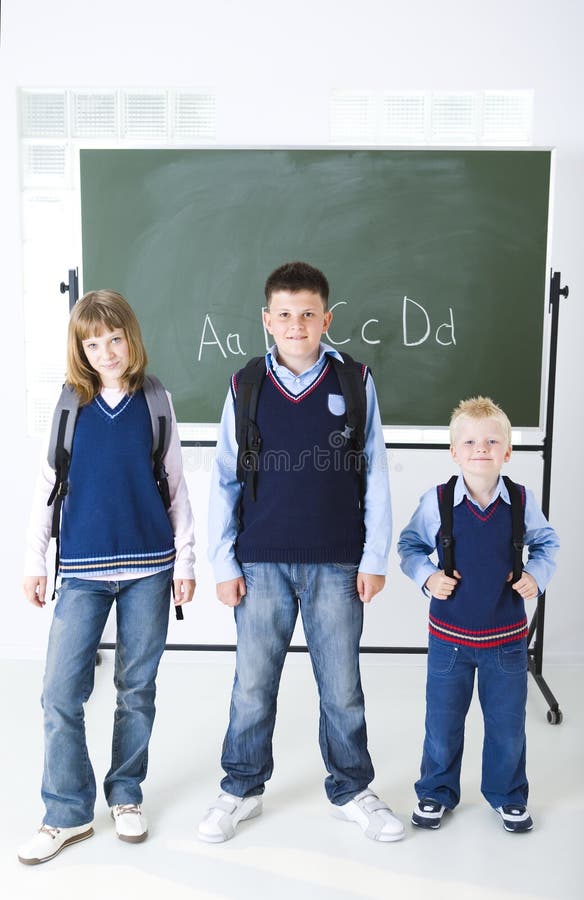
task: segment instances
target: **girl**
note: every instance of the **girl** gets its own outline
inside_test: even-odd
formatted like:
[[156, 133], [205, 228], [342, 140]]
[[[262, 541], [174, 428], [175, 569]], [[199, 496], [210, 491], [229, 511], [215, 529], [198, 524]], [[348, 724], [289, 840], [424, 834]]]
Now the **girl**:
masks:
[[[178, 606], [191, 600], [194, 592], [193, 520], [182, 468], [181, 448], [173, 412], [171, 442], [164, 458], [171, 503], [166, 511], [152, 472], [152, 427], [143, 387], [147, 358], [136, 316], [122, 296], [108, 289], [88, 293], [76, 303], [70, 318], [67, 351], [67, 384], [77, 392], [80, 402], [69, 468], [69, 489], [62, 506], [60, 534], [60, 586], [49, 636], [43, 691], [45, 750], [42, 795], [46, 810], [41, 828], [17, 853], [22, 864], [37, 864], [52, 858], [64, 847], [92, 836], [96, 784], [85, 741], [83, 705], [92, 692], [96, 654], [111, 606], [115, 600], [117, 629], [114, 679], [117, 692], [111, 764], [103, 785], [119, 839], [138, 843], [147, 837], [147, 823], [141, 808], [141, 783], [146, 776], [148, 747], [155, 711], [155, 680], [167, 633], [171, 586]], [[44, 607], [47, 582], [45, 558], [51, 532], [52, 509], [47, 505], [56, 475], [45, 461], [38, 482], [28, 534], [24, 584], [25, 597], [35, 606]]]

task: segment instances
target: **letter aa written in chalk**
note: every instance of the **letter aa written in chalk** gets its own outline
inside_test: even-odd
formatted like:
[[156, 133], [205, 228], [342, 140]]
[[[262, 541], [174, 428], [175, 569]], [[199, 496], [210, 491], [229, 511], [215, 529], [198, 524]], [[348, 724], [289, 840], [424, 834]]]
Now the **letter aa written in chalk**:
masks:
[[[227, 353], [219, 337], [209, 314], [205, 314], [198, 354], [198, 360], [200, 363], [202, 356], [204, 347], [215, 347], [220, 351], [224, 358], [227, 358]], [[238, 333], [228, 333], [225, 339], [225, 345], [230, 355], [246, 355], [245, 350], [241, 347], [240, 336]]]

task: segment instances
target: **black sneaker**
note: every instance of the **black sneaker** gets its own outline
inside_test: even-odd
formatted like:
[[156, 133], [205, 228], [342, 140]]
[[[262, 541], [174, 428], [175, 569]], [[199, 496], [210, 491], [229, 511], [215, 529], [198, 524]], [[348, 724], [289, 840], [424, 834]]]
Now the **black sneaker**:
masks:
[[443, 815], [447, 807], [430, 798], [424, 798], [419, 801], [412, 814], [411, 823], [421, 828], [434, 829], [439, 829]]
[[530, 831], [533, 827], [533, 822], [525, 806], [513, 804], [509, 804], [496, 808], [496, 812], [501, 816], [505, 830], [509, 832], [519, 833]]

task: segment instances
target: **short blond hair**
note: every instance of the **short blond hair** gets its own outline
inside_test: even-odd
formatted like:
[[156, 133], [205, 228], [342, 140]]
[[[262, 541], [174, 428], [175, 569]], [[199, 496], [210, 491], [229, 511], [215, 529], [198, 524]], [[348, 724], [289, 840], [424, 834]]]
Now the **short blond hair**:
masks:
[[506, 437], [508, 446], [511, 447], [512, 441], [512, 434], [511, 423], [505, 412], [489, 397], [478, 396], [462, 400], [453, 411], [450, 422], [450, 439], [452, 446], [455, 442], [458, 427], [462, 419], [473, 419], [477, 420], [491, 418], [497, 420], [501, 426]]
[[134, 312], [123, 296], [114, 291], [106, 289], [88, 292], [76, 302], [71, 312], [69, 323], [67, 346], [67, 383], [71, 385], [79, 395], [82, 405], [90, 403], [101, 391], [101, 383], [98, 375], [88, 362], [82, 342], [92, 336], [99, 336], [105, 331], [123, 330], [129, 348], [129, 364], [121, 379], [122, 386], [128, 394], [136, 393], [143, 385], [145, 371], [148, 360], [142, 339], [140, 327]]

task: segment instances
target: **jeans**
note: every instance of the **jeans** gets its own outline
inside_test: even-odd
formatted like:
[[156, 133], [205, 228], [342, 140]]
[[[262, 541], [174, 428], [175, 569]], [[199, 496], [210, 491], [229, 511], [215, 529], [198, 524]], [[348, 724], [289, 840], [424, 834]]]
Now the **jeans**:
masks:
[[527, 643], [523, 640], [490, 648], [478, 648], [455, 645], [430, 635], [429, 640], [426, 698], [426, 729], [420, 779], [414, 784], [418, 799], [430, 797], [452, 810], [460, 801], [460, 775], [463, 751], [465, 718], [472, 698], [475, 670], [478, 678], [478, 693], [484, 720], [481, 791], [493, 808], [507, 804], [527, 804], [528, 786], [525, 768], [526, 753], [525, 716], [527, 693]]
[[96, 790], [95, 778], [86, 743], [83, 705], [92, 694], [97, 650], [112, 604], [115, 599], [117, 628], [114, 682], [118, 694], [114, 719], [111, 766], [103, 785], [108, 805], [142, 802], [140, 785], [146, 776], [148, 747], [155, 713], [155, 679], [165, 644], [169, 617], [172, 569], [148, 576], [119, 582], [64, 578], [59, 592], [49, 636], [42, 700], [44, 712], [45, 751], [41, 794], [47, 810], [43, 821], [50, 826], [71, 827], [88, 823], [93, 819]]
[[320, 698], [319, 744], [328, 775], [325, 781], [325, 790], [331, 803], [342, 805], [366, 788], [375, 775], [367, 748], [367, 738], [359, 664], [359, 644], [363, 623], [363, 607], [356, 590], [357, 565], [323, 564], [243, 563], [242, 568], [246, 584], [246, 595], [234, 611], [237, 629], [236, 670], [231, 701], [230, 720], [223, 747], [222, 766], [227, 774], [220, 784], [223, 790], [237, 796], [260, 795], [273, 770], [272, 737], [275, 723], [277, 695], [283, 665], [300, 609], [307, 644]]

